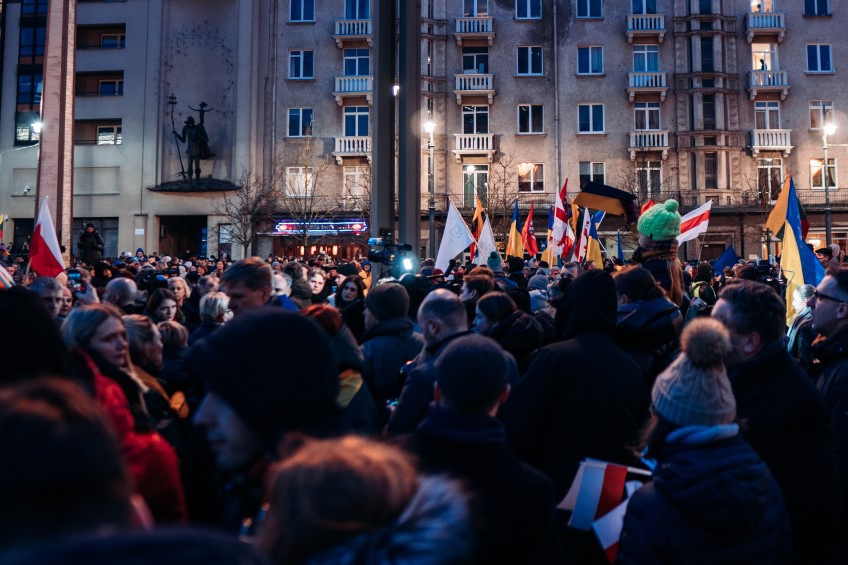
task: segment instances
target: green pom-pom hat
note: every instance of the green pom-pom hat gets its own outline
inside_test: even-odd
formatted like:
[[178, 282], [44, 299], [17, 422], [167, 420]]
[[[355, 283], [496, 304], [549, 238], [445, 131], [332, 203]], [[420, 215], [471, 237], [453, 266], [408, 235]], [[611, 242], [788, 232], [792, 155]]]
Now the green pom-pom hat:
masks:
[[681, 216], [678, 212], [679, 204], [675, 199], [670, 199], [661, 204], [655, 205], [642, 214], [638, 221], [637, 228], [638, 232], [654, 241], [669, 241], [675, 239], [680, 233]]

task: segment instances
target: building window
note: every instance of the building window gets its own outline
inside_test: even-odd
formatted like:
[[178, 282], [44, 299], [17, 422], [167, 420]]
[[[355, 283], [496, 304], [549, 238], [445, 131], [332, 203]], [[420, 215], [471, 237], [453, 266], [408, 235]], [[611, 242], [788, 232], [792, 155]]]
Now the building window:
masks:
[[366, 166], [345, 166], [343, 171], [344, 195], [344, 199], [356, 201], [369, 193], [370, 187], [370, 168]]
[[23, 24], [20, 29], [19, 46], [19, 54], [18, 63], [21, 65], [42, 65], [43, 61], [46, 41], [46, 27], [43, 25], [29, 25]]
[[314, 79], [313, 51], [309, 50], [295, 50], [289, 52], [289, 79]]
[[122, 33], [109, 33], [100, 35], [100, 49], [122, 49], [126, 47], [126, 36]]
[[603, 74], [603, 48], [600, 46], [588, 46], [586, 47], [578, 47], [578, 74], [584, 75]]
[[365, 106], [352, 106], [344, 108], [344, 134], [346, 137], [369, 136], [369, 120], [370, 114], [369, 107]]
[[754, 43], [751, 48], [752, 52], [752, 70], [775, 70], [780, 69], [777, 56], [777, 44], [772, 44]]
[[700, 39], [701, 47], [701, 71], [706, 72], [715, 72], [714, 62], [713, 41], [713, 37], [703, 37]]
[[[811, 187], [814, 189], [824, 189], [824, 185], [822, 179], [823, 159], [810, 159], [811, 177]], [[827, 176], [828, 184], [828, 188], [835, 188], [837, 179], [836, 160], [833, 158], [828, 158]]]
[[21, 4], [22, 4], [21, 12], [23, 16], [46, 16], [47, 14], [48, 0], [22, 0]]
[[718, 154], [713, 152], [704, 154], [705, 180], [705, 188], [710, 189], [716, 189], [718, 186]]
[[366, 76], [370, 75], [370, 51], [366, 48], [358, 48], [354, 49], [344, 49], [344, 76]]
[[516, 19], [540, 19], [542, 16], [542, 0], [516, 0]]
[[660, 130], [660, 102], [638, 102], [634, 104], [635, 126], [635, 130]]
[[830, 15], [829, 0], [805, 0], [805, 10], [804, 15], [809, 16], [823, 16]]
[[831, 53], [831, 46], [823, 44], [812, 44], [807, 46], [807, 72], [815, 72], [828, 73], [833, 72]]
[[315, 21], [315, 11], [314, 0], [291, 0], [290, 7], [290, 21], [295, 22], [311, 22]]
[[97, 126], [97, 130], [96, 145], [117, 145], [122, 143], [122, 127], [119, 125], [112, 124], [108, 125]]
[[286, 168], [286, 196], [292, 198], [307, 198], [312, 196], [314, 189], [314, 176], [312, 167], [296, 166]]
[[119, 119], [102, 119], [100, 120], [76, 120], [74, 123], [74, 145], [120, 145], [122, 142], [122, 121]]
[[518, 61], [517, 62], [517, 75], [542, 75], [544, 71], [543, 66], [543, 55], [541, 46], [528, 46], [524, 47], [518, 47], [517, 52]]
[[656, 14], [656, 0], [632, 0], [632, 14]]
[[825, 100], [814, 100], [810, 102], [810, 129], [818, 130], [819, 129], [823, 129], [825, 124], [832, 122], [833, 110], [833, 102]]
[[74, 218], [72, 225], [72, 250], [78, 250], [79, 237], [84, 231], [87, 224], [93, 224], [96, 231], [100, 234], [103, 239], [104, 244], [103, 253], [104, 257], [118, 257], [118, 234], [119, 218]]
[[577, 18], [602, 18], [602, 0], [577, 0]]
[[40, 138], [33, 125], [40, 121], [40, 108], [43, 78], [40, 70], [36, 73], [20, 73], [18, 77], [16, 105], [16, 126], [15, 143], [24, 145], [37, 142]]
[[717, 129], [716, 108], [716, 100], [714, 94], [704, 94], [702, 97], [703, 130], [713, 130]]
[[656, 198], [661, 196], [662, 170], [660, 161], [645, 161], [636, 163], [637, 180], [642, 200]]
[[124, 93], [124, 83], [123, 79], [101, 79], [98, 83], [98, 96], [122, 96]]
[[600, 104], [582, 104], [578, 106], [578, 131], [581, 133], [604, 133], [604, 106]]
[[659, 71], [659, 54], [657, 45], [637, 45], [633, 47], [633, 68], [634, 72], [654, 72]]
[[463, 134], [485, 134], [489, 133], [489, 107], [484, 105], [482, 106], [463, 106], [462, 110], [463, 120]]
[[288, 137], [306, 137], [312, 135], [313, 117], [313, 109], [309, 108], [289, 108]]
[[781, 190], [783, 179], [783, 174], [782, 159], [778, 158], [765, 158], [757, 160], [758, 184], [758, 195], [760, 203], [773, 203], [778, 197]]
[[544, 165], [537, 163], [519, 163], [517, 168], [518, 178], [518, 186], [519, 192], [544, 192]]
[[780, 103], [776, 101], [770, 101], [766, 102], [755, 102], [755, 129], [761, 130], [776, 129], [780, 129]]
[[345, 0], [345, 19], [350, 20], [365, 20], [370, 19], [370, 0]]
[[521, 134], [539, 134], [544, 133], [544, 118], [543, 105], [518, 105], [518, 132]]
[[580, 180], [580, 186], [582, 187], [589, 182], [593, 182], [605, 184], [605, 163], [601, 162], [579, 162]]
[[712, 14], [713, 12], [712, 4], [712, 0], [699, 0], [699, 14]]
[[465, 17], [484, 17], [488, 15], [487, 4], [487, 0], [464, 0], [464, 5], [463, 12]]
[[475, 206], [475, 197], [479, 198], [484, 207], [488, 205], [488, 182], [489, 170], [488, 165], [478, 165], [468, 165], [463, 168], [463, 203], [465, 208], [470, 208]]
[[463, 72], [468, 73], [488, 74], [489, 70], [489, 55], [487, 47], [464, 47], [462, 50]]

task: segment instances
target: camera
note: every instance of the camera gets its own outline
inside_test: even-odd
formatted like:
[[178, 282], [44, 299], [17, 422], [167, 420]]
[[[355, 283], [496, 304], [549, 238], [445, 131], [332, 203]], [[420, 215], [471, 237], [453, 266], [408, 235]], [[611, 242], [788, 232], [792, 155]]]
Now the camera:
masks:
[[416, 261], [412, 253], [412, 246], [408, 244], [399, 244], [394, 241], [392, 232], [386, 232], [382, 237], [376, 238], [370, 238], [368, 241], [369, 249], [367, 259], [373, 263], [380, 263], [387, 267], [391, 275], [397, 278], [404, 273], [414, 273], [416, 269]]

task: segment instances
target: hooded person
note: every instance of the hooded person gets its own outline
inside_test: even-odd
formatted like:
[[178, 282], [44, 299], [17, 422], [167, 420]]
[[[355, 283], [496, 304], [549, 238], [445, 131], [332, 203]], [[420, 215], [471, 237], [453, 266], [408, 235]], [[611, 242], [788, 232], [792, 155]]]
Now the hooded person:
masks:
[[[254, 516], [259, 509], [265, 472], [276, 456], [278, 444], [288, 432], [296, 431], [318, 436], [334, 435], [342, 428], [341, 412], [336, 403], [340, 390], [335, 356], [326, 333], [314, 322], [296, 313], [262, 308], [235, 318], [204, 340], [197, 343], [188, 353], [186, 363], [191, 373], [206, 380], [209, 391], [195, 415], [195, 424], [205, 430], [208, 443], [215, 455], [216, 466], [225, 478], [222, 525], [232, 531], [238, 531], [243, 519]], [[268, 361], [269, 352], [286, 361], [284, 368], [273, 367]]]
[[647, 454], [657, 459], [652, 482], [639, 489], [630, 500], [624, 522], [618, 557], [618, 563], [694, 562], [733, 563], [790, 563], [792, 559], [789, 517], [778, 485], [763, 460], [742, 437], [736, 419], [736, 402], [723, 360], [731, 351], [729, 334], [719, 321], [699, 318], [689, 324], [681, 337], [682, 353], [658, 378], [653, 388], [652, 401], [655, 413], [647, 437]]
[[676, 239], [680, 234], [681, 217], [678, 212], [679, 204], [676, 200], [670, 199], [662, 204], [656, 204], [642, 214], [637, 225], [639, 246], [632, 256], [633, 262], [641, 265], [650, 271], [653, 276], [665, 290], [669, 299], [679, 306], [683, 304], [685, 287], [683, 281], [682, 266], [677, 255], [678, 244]]
[[494, 282], [501, 290], [505, 291], [518, 286], [516, 282], [512, 280], [505, 274], [503, 261], [498, 252], [496, 251], [492, 251], [487, 259], [486, 265], [494, 273]]
[[80, 259], [90, 266], [102, 259], [104, 247], [104, 241], [102, 237], [96, 230], [94, 224], [88, 223], [80, 235], [77, 247], [80, 253]]

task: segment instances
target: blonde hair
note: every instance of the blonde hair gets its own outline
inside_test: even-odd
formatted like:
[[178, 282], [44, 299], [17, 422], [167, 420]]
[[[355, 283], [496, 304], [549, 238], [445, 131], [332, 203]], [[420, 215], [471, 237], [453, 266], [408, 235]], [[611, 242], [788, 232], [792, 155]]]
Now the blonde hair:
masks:
[[63, 323], [61, 327], [62, 338], [69, 349], [78, 348], [88, 348], [94, 335], [99, 327], [110, 317], [116, 318], [124, 325], [121, 312], [113, 305], [106, 303], [101, 303], [84, 306], [80, 308], [73, 309]]
[[224, 315], [228, 309], [229, 298], [225, 293], [219, 292], [211, 292], [202, 297], [199, 304], [199, 310], [201, 321], [211, 321], [216, 322], [220, 316]]
[[179, 277], [172, 277], [168, 279], [168, 284], [169, 290], [172, 285], [181, 286], [184, 292], [184, 301], [190, 298], [191, 294], [191, 290], [189, 285], [183, 278]]

